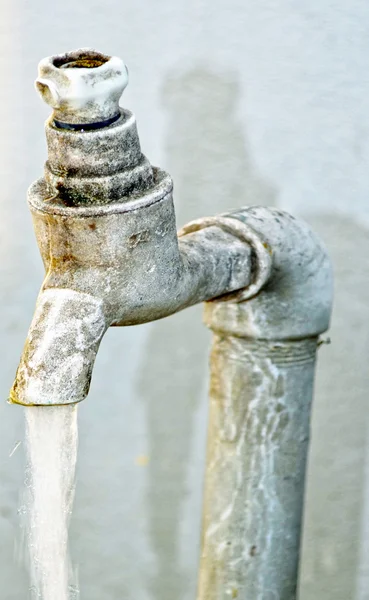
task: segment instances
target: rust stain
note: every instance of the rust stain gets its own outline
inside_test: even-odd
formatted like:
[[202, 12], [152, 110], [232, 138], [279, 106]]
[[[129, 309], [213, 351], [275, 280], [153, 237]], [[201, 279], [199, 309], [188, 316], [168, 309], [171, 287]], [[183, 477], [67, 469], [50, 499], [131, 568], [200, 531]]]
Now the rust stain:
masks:
[[273, 252], [271, 247], [268, 243], [264, 241], [265, 242], [262, 242], [263, 247], [268, 251], [271, 256]]
[[50, 259], [50, 268], [53, 269], [59, 268], [69, 263], [77, 260], [75, 256], [71, 253], [68, 253], [61, 256], [52, 256]]
[[142, 231], [135, 233], [137, 234], [132, 234], [128, 239], [128, 246], [130, 249], [134, 249], [137, 245], [141, 243], [146, 242], [149, 240], [150, 235], [148, 230], [144, 230]]

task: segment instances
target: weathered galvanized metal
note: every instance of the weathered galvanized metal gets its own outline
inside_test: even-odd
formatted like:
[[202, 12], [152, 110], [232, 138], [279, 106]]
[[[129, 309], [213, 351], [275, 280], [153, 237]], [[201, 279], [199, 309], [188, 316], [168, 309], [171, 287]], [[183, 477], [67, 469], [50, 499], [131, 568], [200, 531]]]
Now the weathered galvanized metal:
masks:
[[177, 236], [170, 175], [152, 166], [141, 152], [134, 115], [118, 106], [119, 96], [126, 84], [127, 71], [123, 63], [92, 50], [84, 49], [41, 61], [37, 88], [54, 110], [45, 127], [49, 153], [44, 176], [29, 189], [29, 203], [46, 274], [9, 401], [26, 405], [53, 405], [79, 402], [86, 397], [99, 342], [109, 326], [138, 324], [162, 318], [198, 302], [205, 301], [205, 322], [215, 333], [211, 362], [211, 403], [199, 593], [199, 600], [224, 600], [231, 597], [246, 600], [293, 600], [296, 596], [297, 569], [306, 457], [317, 338], [329, 325], [332, 298], [331, 267], [323, 246], [306, 225], [280, 210], [252, 207], [190, 223]]
[[332, 300], [331, 269], [324, 247], [305, 224], [280, 211], [259, 207], [237, 212], [233, 215], [260, 231], [273, 250], [273, 265], [268, 281], [260, 294], [241, 304], [213, 302], [205, 304], [205, 322], [215, 333], [211, 357], [210, 417], [203, 524], [202, 549], [198, 600], [206, 600], [234, 598], [261, 600], [291, 600], [297, 597], [297, 577], [306, 463], [310, 425], [310, 416], [318, 335], [328, 327]]
[[216, 333], [214, 338], [211, 356], [210, 416], [198, 599], [203, 600], [238, 598], [245, 600], [291, 600], [296, 598], [297, 578], [306, 462], [309, 436], [310, 407], [312, 396], [317, 338], [292, 341], [255, 340]]

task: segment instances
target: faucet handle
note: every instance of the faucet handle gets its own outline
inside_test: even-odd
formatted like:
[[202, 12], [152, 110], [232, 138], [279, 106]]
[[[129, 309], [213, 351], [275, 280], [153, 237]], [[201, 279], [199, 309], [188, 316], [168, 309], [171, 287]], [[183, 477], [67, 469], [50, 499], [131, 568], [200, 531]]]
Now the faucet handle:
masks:
[[89, 48], [83, 48], [63, 54], [44, 58], [39, 64], [39, 76], [35, 83], [37, 89], [45, 102], [53, 108], [53, 115], [54, 121], [57, 126], [69, 129], [78, 129], [80, 125], [88, 125], [105, 126], [117, 120], [120, 115], [119, 100], [128, 82], [128, 69], [120, 58], [113, 56], [108, 56]]

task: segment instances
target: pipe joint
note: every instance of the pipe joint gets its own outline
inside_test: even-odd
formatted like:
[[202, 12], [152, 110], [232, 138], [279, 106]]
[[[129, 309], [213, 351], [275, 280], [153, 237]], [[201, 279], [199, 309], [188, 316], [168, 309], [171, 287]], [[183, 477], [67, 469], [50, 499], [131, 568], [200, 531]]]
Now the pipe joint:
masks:
[[329, 328], [333, 297], [333, 279], [331, 262], [324, 246], [321, 241], [304, 221], [278, 209], [263, 207], [250, 207], [232, 212], [228, 217], [248, 225], [272, 251], [272, 262], [268, 279], [263, 286], [262, 293], [255, 295], [246, 302], [221, 303], [218, 299], [205, 304], [204, 319], [206, 325], [216, 332], [240, 337], [270, 340], [294, 340], [318, 336]]

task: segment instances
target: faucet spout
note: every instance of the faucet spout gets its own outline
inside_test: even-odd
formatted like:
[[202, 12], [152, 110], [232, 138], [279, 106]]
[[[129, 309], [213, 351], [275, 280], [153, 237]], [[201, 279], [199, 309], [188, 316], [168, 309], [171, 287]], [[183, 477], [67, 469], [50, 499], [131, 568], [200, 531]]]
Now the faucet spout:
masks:
[[93, 366], [100, 342], [107, 328], [105, 319], [103, 303], [93, 296], [68, 289], [51, 288], [41, 291], [14, 384], [10, 396], [10, 402], [26, 405], [54, 405], [74, 403], [84, 399], [88, 392]]

